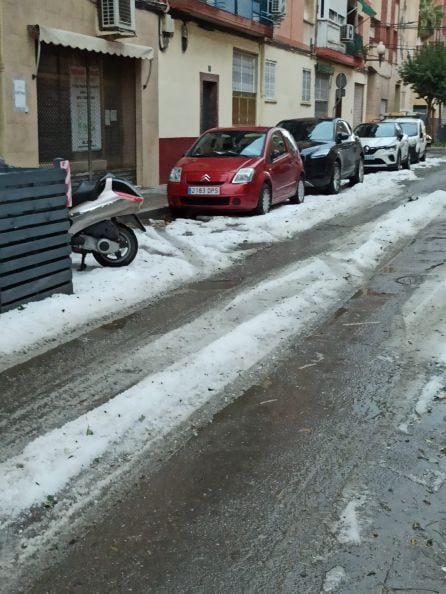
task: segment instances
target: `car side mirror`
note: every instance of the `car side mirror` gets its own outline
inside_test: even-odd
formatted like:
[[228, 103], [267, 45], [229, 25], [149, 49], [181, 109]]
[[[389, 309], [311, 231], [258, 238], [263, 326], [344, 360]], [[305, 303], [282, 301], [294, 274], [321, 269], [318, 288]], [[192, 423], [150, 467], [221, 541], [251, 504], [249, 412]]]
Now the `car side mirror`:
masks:
[[341, 132], [336, 135], [336, 143], [338, 143], [338, 144], [344, 141], [349, 139], [349, 135], [348, 134], [344, 132]]

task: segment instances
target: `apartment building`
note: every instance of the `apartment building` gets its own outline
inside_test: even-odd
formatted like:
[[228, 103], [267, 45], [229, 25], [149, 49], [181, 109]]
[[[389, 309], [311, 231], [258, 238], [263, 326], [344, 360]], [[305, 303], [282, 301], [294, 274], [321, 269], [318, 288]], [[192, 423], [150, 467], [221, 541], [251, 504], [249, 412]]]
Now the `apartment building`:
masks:
[[171, 167], [203, 130], [213, 126], [252, 125], [272, 125], [284, 118], [312, 116], [342, 116], [354, 126], [365, 118], [376, 118], [383, 112], [414, 107], [412, 96], [401, 85], [397, 72], [405, 53], [416, 46], [416, 29], [408, 25], [418, 20], [418, 0], [67, 0], [1, 0], [0, 5], [0, 154], [7, 162], [19, 166], [48, 166], [56, 156], [70, 159], [74, 176], [95, 176], [106, 170], [128, 175], [143, 186], [166, 182]]
[[104, 171], [121, 171], [145, 185], [158, 183], [158, 77], [157, 73], [158, 23], [168, 4], [163, 0], [80, 0], [1, 0], [0, 8], [0, 154], [7, 162], [16, 166], [48, 166], [56, 156], [71, 160], [73, 175], [93, 176]]
[[355, 40], [355, 26], [360, 15], [372, 9], [366, 1], [345, 0], [175, 0], [170, 0], [169, 15], [173, 18], [172, 36], [161, 49], [159, 64], [160, 180], [165, 181], [172, 164], [203, 130], [211, 126], [227, 126], [245, 124], [273, 125], [282, 119], [292, 117], [341, 115], [353, 123], [361, 121], [364, 113], [367, 79], [362, 53], [348, 49], [350, 42]]
[[[446, 42], [446, 0], [433, 0], [433, 6], [437, 7], [438, 11], [441, 16], [436, 24], [433, 19], [430, 24], [432, 28], [422, 31], [423, 42], [428, 43], [432, 41]], [[443, 104], [442, 106], [435, 105], [429, 123], [429, 132], [437, 139], [444, 142], [446, 141], [446, 111]], [[427, 105], [424, 100], [414, 95], [413, 109], [427, 118]]]
[[260, 122], [259, 105], [260, 100], [259, 69], [261, 64], [264, 39], [272, 37], [273, 23], [271, 15], [265, 10], [265, 3], [258, 0], [246, 0], [242, 2], [231, 0], [171, 0], [169, 13], [171, 34], [162, 36], [160, 42], [159, 65], [159, 150], [160, 154], [159, 167], [160, 182], [165, 181], [172, 166], [178, 158], [205, 129], [216, 126], [230, 126], [234, 124], [256, 124]]
[[367, 119], [373, 119], [386, 112], [411, 111], [413, 107], [413, 96], [411, 90], [402, 84], [398, 71], [408, 53], [415, 51], [417, 44], [417, 27], [419, 7], [419, 0], [370, 0], [370, 4], [375, 13], [364, 27], [365, 37], [365, 44], [370, 58], [366, 62], [368, 69]]

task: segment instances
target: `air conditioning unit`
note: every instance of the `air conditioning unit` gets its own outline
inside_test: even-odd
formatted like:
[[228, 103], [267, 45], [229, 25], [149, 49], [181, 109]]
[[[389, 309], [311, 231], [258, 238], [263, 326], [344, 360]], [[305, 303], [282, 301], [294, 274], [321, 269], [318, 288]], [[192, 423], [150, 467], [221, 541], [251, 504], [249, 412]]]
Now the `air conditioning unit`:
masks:
[[347, 24], [340, 27], [340, 33], [341, 41], [344, 42], [348, 42], [353, 41], [354, 37], [354, 26], [351, 24]]
[[286, 10], [286, 0], [269, 0], [269, 13], [272, 15], [284, 15]]
[[127, 32], [135, 33], [135, 0], [100, 0], [100, 6], [101, 10], [100, 19], [101, 19], [100, 26], [101, 30], [112, 33]]

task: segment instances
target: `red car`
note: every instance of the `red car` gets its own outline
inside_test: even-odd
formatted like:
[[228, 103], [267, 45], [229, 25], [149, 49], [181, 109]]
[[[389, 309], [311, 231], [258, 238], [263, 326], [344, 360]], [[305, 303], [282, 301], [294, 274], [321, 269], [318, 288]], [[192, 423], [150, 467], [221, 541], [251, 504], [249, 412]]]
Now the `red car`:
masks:
[[173, 213], [177, 215], [199, 210], [213, 211], [217, 210], [244, 211], [251, 211], [257, 214], [266, 214], [272, 205], [289, 199], [293, 203], [301, 203], [304, 199], [304, 171], [299, 151], [291, 135], [285, 129], [261, 127], [238, 127], [236, 128], [214, 128], [205, 132], [171, 171], [167, 187], [168, 203]]

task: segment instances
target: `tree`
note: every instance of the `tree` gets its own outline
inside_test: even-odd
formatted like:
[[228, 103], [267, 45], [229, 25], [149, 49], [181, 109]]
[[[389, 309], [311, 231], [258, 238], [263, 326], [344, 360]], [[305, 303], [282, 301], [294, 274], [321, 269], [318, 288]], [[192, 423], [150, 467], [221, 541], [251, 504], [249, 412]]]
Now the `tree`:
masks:
[[422, 42], [425, 42], [434, 35], [435, 31], [440, 29], [443, 18], [443, 8], [440, 6], [434, 3], [434, 0], [420, 0], [418, 27], [418, 35]]
[[427, 124], [428, 126], [435, 106], [446, 102], [446, 45], [442, 42], [433, 42], [422, 46], [412, 55], [409, 54], [399, 71], [401, 77], [404, 83], [412, 88], [414, 92], [426, 101], [428, 109]]

